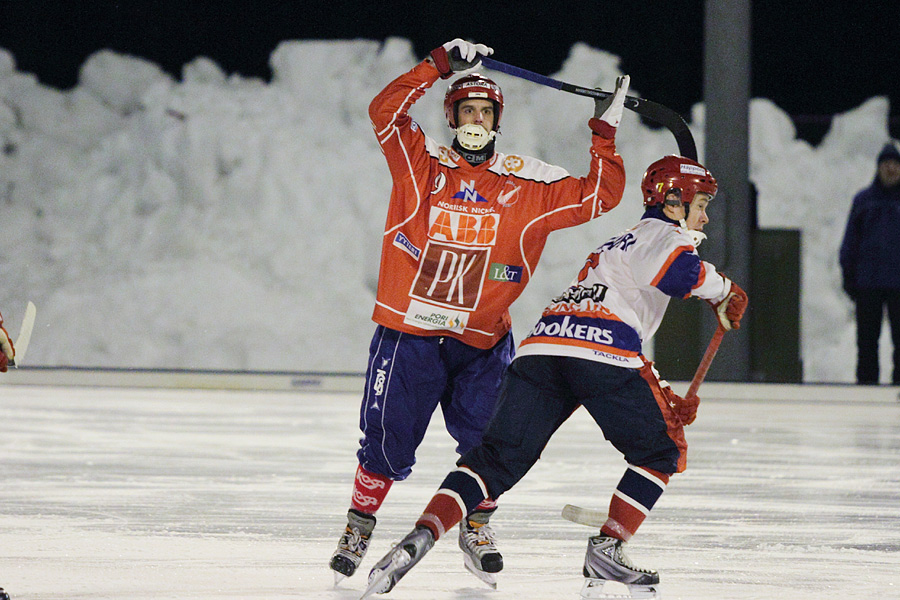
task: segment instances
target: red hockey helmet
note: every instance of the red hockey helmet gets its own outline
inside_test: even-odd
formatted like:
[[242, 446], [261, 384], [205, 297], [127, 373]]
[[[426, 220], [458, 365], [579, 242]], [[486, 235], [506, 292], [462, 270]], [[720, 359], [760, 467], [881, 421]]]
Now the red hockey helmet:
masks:
[[444, 107], [446, 118], [451, 129], [457, 129], [457, 106], [459, 101], [472, 98], [487, 99], [493, 102], [495, 115], [493, 130], [498, 131], [504, 104], [502, 92], [499, 86], [493, 80], [476, 73], [459, 78], [448, 87], [444, 100]]
[[705, 193], [714, 198], [717, 191], [717, 182], [711, 173], [699, 163], [686, 157], [675, 155], [668, 155], [651, 164], [644, 173], [641, 184], [645, 207], [663, 204], [669, 193], [677, 190], [683, 204], [689, 204], [693, 200], [696, 193]]

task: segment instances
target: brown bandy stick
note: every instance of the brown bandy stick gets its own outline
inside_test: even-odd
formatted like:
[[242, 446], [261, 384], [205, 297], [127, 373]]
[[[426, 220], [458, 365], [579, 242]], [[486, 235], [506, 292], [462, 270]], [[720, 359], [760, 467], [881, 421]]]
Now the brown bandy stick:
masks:
[[698, 390], [704, 379], [717, 352], [726, 330], [719, 324], [708, 346], [693, 378], [685, 398], [696, 398]]

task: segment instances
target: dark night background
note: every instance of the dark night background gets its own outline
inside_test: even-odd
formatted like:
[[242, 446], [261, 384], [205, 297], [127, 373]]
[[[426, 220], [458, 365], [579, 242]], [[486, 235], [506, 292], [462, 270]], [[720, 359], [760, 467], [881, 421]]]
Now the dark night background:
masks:
[[[226, 72], [269, 78], [268, 57], [280, 41], [292, 39], [384, 39], [392, 35], [411, 39], [418, 57], [444, 42], [459, 36], [494, 47], [497, 59], [546, 74], [557, 72], [573, 44], [579, 40], [622, 57], [622, 70], [632, 76], [632, 85], [645, 97], [666, 104], [687, 115], [692, 104], [702, 100], [703, 0], [601, 0], [574, 2], [484, 2], [480, 3], [308, 1], [254, 2], [239, 0], [218, 3], [189, 0], [96, 2], [80, 1], [0, 0], [0, 46], [12, 52], [19, 70], [36, 74], [41, 82], [64, 90], [74, 85], [85, 58], [98, 49], [107, 48], [149, 59], [178, 78], [182, 66], [198, 56], [213, 58]], [[871, 96], [886, 95], [891, 98], [891, 133], [900, 135], [900, 68], [900, 1], [848, 3], [755, 1], [752, 6], [752, 97], [768, 97], [794, 118], [802, 136], [815, 144], [827, 130], [831, 115], [855, 108]]]

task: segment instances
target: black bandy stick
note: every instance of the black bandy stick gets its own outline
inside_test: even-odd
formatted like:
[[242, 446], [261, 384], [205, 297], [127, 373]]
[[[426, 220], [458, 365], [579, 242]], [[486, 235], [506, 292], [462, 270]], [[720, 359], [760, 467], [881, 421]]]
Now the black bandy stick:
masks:
[[[681, 155], [697, 161], [697, 151], [693, 136], [685, 120], [675, 111], [661, 104], [644, 99], [626, 95], [624, 106], [630, 110], [663, 126], [671, 132], [675, 138]], [[486, 57], [482, 57], [481, 62], [484, 67], [573, 94], [600, 99], [608, 98], [612, 93], [596, 89], [588, 88], [567, 83], [518, 67], [511, 65]]]

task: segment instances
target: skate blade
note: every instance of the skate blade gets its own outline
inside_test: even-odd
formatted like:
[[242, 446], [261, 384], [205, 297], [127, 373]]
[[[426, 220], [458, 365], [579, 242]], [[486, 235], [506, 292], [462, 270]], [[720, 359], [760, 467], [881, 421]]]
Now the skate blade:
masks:
[[384, 584], [389, 577], [385, 572], [381, 572], [374, 578], [370, 580], [367, 587], [360, 598], [360, 600], [365, 600], [373, 595], [377, 593], [382, 594], [390, 589]]
[[346, 579], [346, 576], [336, 571], [333, 571], [334, 581], [334, 587], [338, 587], [341, 582], [345, 579]]
[[497, 590], [497, 584], [496, 575], [492, 573], [488, 573], [478, 569], [473, 560], [468, 554], [464, 554], [464, 565], [466, 569], [484, 583], [493, 589]]
[[367, 587], [359, 600], [365, 600], [376, 593], [381, 594], [385, 593], [391, 589], [390, 580], [390, 573], [387, 569], [377, 573], [374, 577], [370, 577]]
[[662, 598], [656, 585], [631, 585], [602, 579], [586, 578], [581, 591], [581, 600], [654, 600]]
[[383, 594], [388, 592], [394, 587], [395, 583], [392, 579], [394, 573], [408, 564], [411, 558], [409, 554], [401, 548], [397, 547], [392, 551], [390, 562], [385, 565], [383, 569], [376, 572], [374, 568], [369, 576], [368, 586], [359, 600], [364, 600], [375, 594]]

